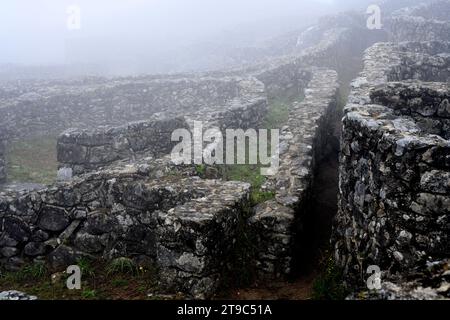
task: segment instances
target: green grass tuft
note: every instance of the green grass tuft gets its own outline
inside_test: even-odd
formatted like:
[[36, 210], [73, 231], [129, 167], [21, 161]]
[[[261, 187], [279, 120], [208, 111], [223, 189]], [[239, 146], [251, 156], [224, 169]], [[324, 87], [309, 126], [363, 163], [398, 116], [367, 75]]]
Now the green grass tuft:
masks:
[[83, 290], [81, 294], [82, 298], [87, 299], [95, 299], [97, 296], [97, 292], [95, 290], [85, 289], [87, 290]]
[[89, 259], [85, 258], [81, 258], [77, 260], [77, 265], [78, 265], [83, 276], [91, 277], [95, 275], [94, 267], [93, 267], [92, 263]]
[[199, 177], [203, 177], [205, 175], [206, 171], [206, 165], [196, 165], [195, 168], [196, 172]]
[[117, 258], [111, 261], [107, 267], [107, 274], [136, 274], [139, 272], [139, 268], [137, 266], [131, 259], [123, 257], [119, 258]]
[[0, 279], [4, 281], [8, 281], [12, 282], [21, 283], [28, 281], [35, 281], [40, 280], [44, 278], [48, 275], [48, 270], [45, 263], [38, 262], [22, 267], [18, 272], [12, 272], [0, 271]]

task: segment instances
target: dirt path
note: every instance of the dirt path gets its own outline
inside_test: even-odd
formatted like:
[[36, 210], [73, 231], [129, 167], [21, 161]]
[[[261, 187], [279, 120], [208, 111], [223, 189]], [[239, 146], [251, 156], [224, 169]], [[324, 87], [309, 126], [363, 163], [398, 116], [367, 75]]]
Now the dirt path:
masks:
[[292, 282], [273, 282], [270, 286], [246, 288], [247, 289], [238, 289], [234, 290], [227, 295], [225, 299], [242, 300], [307, 300], [311, 298], [313, 285], [316, 274], [312, 273], [306, 276], [302, 276]]

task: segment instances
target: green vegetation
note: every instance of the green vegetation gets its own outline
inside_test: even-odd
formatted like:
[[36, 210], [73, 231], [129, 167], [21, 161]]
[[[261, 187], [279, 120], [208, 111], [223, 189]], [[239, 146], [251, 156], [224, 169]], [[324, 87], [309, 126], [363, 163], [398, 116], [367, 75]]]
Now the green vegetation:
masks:
[[195, 167], [196, 173], [197, 173], [199, 177], [203, 177], [205, 175], [206, 171], [206, 165], [196, 165]]
[[[18, 290], [45, 300], [63, 299], [67, 300], [78, 299], [84, 300], [101, 299], [137, 299], [141, 300], [150, 299], [155, 299], [156, 295], [148, 298], [148, 293], [157, 291], [156, 274], [156, 270], [150, 266], [138, 266], [133, 263], [133, 273], [129, 272], [130, 263], [124, 260], [114, 263], [107, 263], [101, 260], [92, 261], [81, 259], [76, 262], [82, 272], [82, 279], [81, 290], [71, 290], [67, 289], [66, 282], [68, 275], [63, 271], [58, 272], [50, 271], [44, 263], [37, 263], [25, 266], [20, 270], [16, 272], [12, 272], [0, 271], [0, 291], [14, 290]], [[115, 272], [111, 273], [112, 267]]]
[[128, 285], [129, 283], [130, 282], [124, 279], [122, 279], [118, 278], [120, 279], [115, 279], [111, 282], [114, 287], [124, 287]]
[[329, 256], [323, 260], [321, 264], [322, 273], [315, 279], [313, 286], [313, 291], [312, 298], [316, 300], [342, 300], [346, 298], [347, 293], [342, 281], [342, 274], [341, 270], [337, 267], [332, 257]]
[[[274, 198], [274, 193], [261, 190], [262, 186], [266, 180], [266, 177], [260, 174], [261, 165], [252, 165], [247, 164], [243, 165], [227, 165], [221, 166], [222, 174], [224, 180], [233, 181], [243, 181], [251, 184], [252, 188], [251, 198], [254, 205], [268, 200]], [[288, 121], [289, 111], [289, 106], [293, 103], [294, 99], [275, 99], [269, 102], [268, 111], [266, 117], [263, 122], [262, 128], [269, 129], [279, 129]], [[205, 166], [197, 166], [196, 169], [200, 176], [205, 172]], [[298, 97], [299, 101], [302, 97]], [[268, 147], [270, 148], [270, 143]], [[247, 145], [247, 150], [249, 149]]]
[[260, 174], [261, 165], [229, 165], [227, 166], [223, 166], [222, 169], [224, 180], [231, 181], [241, 181], [245, 182], [250, 183], [252, 187], [251, 196], [252, 203], [255, 205], [257, 204], [273, 198], [274, 194], [271, 192], [265, 192], [260, 189], [266, 180], [266, 177]]
[[232, 181], [242, 181], [250, 183], [253, 187], [259, 189], [265, 181], [266, 178], [260, 174], [260, 167], [257, 165], [231, 165], [227, 166], [225, 174], [226, 174], [226, 179]]
[[251, 197], [252, 203], [255, 205], [269, 200], [274, 198], [275, 196], [276, 195], [272, 192], [267, 192], [255, 190], [252, 191]]
[[2, 279], [13, 282], [21, 282], [25, 281], [38, 280], [43, 278], [47, 273], [47, 266], [43, 263], [33, 263], [35, 264], [28, 265], [16, 272], [12, 272], [8, 273], [4, 272], [0, 272], [0, 279]]
[[270, 129], [279, 129], [288, 121], [289, 111], [289, 107], [290, 103], [285, 101], [280, 100], [276, 100], [271, 102], [268, 107], [268, 111], [265, 119], [263, 123], [263, 128]]
[[110, 274], [137, 274], [138, 272], [138, 268], [134, 262], [130, 259], [128, 258], [123, 257], [112, 260], [107, 267], [107, 273]]
[[57, 169], [56, 150], [56, 137], [40, 137], [10, 143], [7, 154], [7, 161], [8, 167], [7, 169], [9, 182], [27, 182], [45, 184], [50, 184], [55, 181]]
[[87, 289], [89, 290], [83, 290], [81, 294], [82, 298], [87, 299], [92, 299], [96, 298], [97, 294], [95, 290], [91, 290]]
[[80, 269], [82, 276], [94, 276], [95, 274], [94, 268], [91, 261], [89, 259], [85, 258], [81, 258], [77, 260], [77, 264], [80, 268]]

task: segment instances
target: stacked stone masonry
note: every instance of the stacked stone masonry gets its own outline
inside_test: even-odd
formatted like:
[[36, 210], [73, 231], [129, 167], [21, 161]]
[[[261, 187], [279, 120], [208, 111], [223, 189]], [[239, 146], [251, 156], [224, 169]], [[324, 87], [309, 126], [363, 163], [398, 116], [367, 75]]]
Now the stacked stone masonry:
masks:
[[[170, 153], [174, 144], [171, 140], [171, 133], [177, 129], [188, 129], [193, 127], [193, 121], [202, 121], [204, 128], [214, 126], [220, 129], [231, 128], [240, 128], [244, 129], [258, 127], [265, 115], [267, 110], [266, 99], [264, 93], [264, 85], [254, 78], [226, 80], [232, 85], [236, 85], [236, 91], [226, 100], [223, 95], [215, 104], [208, 104], [201, 107], [183, 102], [182, 106], [176, 105], [162, 113], [153, 116], [149, 120], [131, 123], [120, 127], [98, 127], [94, 130], [82, 129], [70, 129], [61, 134], [58, 140], [57, 150], [60, 167], [65, 168], [70, 168], [74, 174], [78, 174], [110, 165], [117, 160], [126, 159], [135, 159], [141, 155], [156, 157]], [[203, 79], [200, 86], [207, 86], [210, 80]], [[207, 101], [207, 97], [201, 97], [202, 101]], [[171, 106], [166, 101], [167, 107]], [[174, 93], [168, 95], [172, 97]], [[192, 103], [193, 99], [188, 100]]]
[[61, 168], [59, 172], [64, 172], [65, 169], [69, 169], [69, 176], [83, 173], [107, 166], [121, 159], [130, 159], [135, 161], [139, 157], [148, 156], [156, 158], [170, 153], [174, 145], [171, 141], [171, 136], [173, 131], [184, 128], [189, 129], [188, 125], [184, 118], [176, 118], [172, 119], [157, 119], [130, 123], [124, 126], [118, 127], [102, 127], [91, 130], [84, 129], [68, 129], [58, 137], [57, 152], [58, 162]]
[[439, 0], [429, 3], [425, 3], [412, 7], [401, 9], [392, 13], [391, 17], [387, 20], [386, 27], [389, 33], [389, 41], [397, 42], [406, 41], [450, 41], [450, 23], [449, 19], [450, 13], [450, 0]]
[[182, 115], [214, 107], [218, 110], [225, 105], [248, 90], [239, 80], [224, 78], [220, 79], [196, 77], [175, 79], [169, 78], [152, 79], [154, 78], [126, 78], [107, 81], [95, 80], [84, 82], [73, 82], [68, 84], [52, 83], [32, 84], [24, 89], [25, 93], [20, 92], [2, 99], [0, 125], [10, 138], [31, 137], [29, 136], [59, 134], [68, 128], [89, 129], [101, 126], [120, 126], [132, 121], [140, 121], [148, 119], [157, 113], [163, 113], [167, 115]]
[[[401, 278], [403, 274], [416, 269], [417, 264], [428, 261], [426, 268], [418, 271], [421, 276], [446, 281], [449, 252], [450, 165], [449, 116], [450, 43], [448, 37], [448, 1], [437, 1], [434, 6], [426, 5], [395, 12], [381, 31], [367, 30], [365, 16], [361, 14], [341, 14], [323, 20], [300, 35], [297, 52], [250, 67], [206, 74], [62, 81], [31, 81], [3, 84], [0, 93], [0, 181], [5, 178], [5, 140], [59, 134], [57, 151], [60, 167], [75, 174], [73, 178], [36, 191], [0, 193], [0, 266], [15, 271], [28, 263], [44, 261], [59, 270], [83, 257], [110, 259], [127, 257], [139, 264], [151, 264], [157, 266], [159, 284], [164, 293], [183, 293], [191, 297], [211, 297], [225, 280], [222, 276], [232, 270], [233, 262], [226, 259], [242, 248], [240, 232], [248, 232], [254, 241], [248, 250], [262, 280], [284, 277], [292, 272], [299, 249], [309, 244], [297, 242], [303, 231], [317, 166], [332, 138], [338, 102], [338, 78], [346, 80], [349, 67], [356, 68], [362, 51], [376, 42], [390, 39], [394, 43], [377, 43], [366, 51], [362, 75], [354, 81], [342, 125], [339, 212], [334, 225], [333, 241], [336, 260], [344, 269], [346, 280], [357, 285], [366, 277], [366, 266], [377, 264], [391, 277], [377, 297], [436, 297], [435, 293], [415, 291], [419, 286], [437, 288], [441, 284]], [[262, 190], [273, 192], [275, 198], [251, 208], [250, 184], [199, 179], [194, 166], [175, 166], [168, 155], [172, 148], [169, 136], [174, 129], [192, 128], [193, 121], [203, 121], [206, 127], [258, 129], [267, 112], [267, 101], [280, 97], [292, 99], [287, 123], [281, 128], [280, 171], [265, 183]], [[424, 42], [396, 42], [417, 39]]]
[[280, 140], [280, 167], [276, 175], [270, 178], [265, 187], [267, 191], [275, 192], [275, 199], [264, 202], [254, 207], [254, 213], [249, 222], [257, 239], [257, 267], [261, 278], [284, 277], [290, 274], [294, 263], [293, 259], [295, 254], [297, 236], [302, 232], [303, 224], [306, 215], [310, 214], [307, 209], [316, 166], [328, 144], [332, 131], [332, 120], [337, 110], [337, 97], [338, 85], [336, 72], [324, 69], [312, 69], [312, 78], [305, 91], [305, 99], [292, 105], [290, 111], [288, 123], [282, 129]]
[[10, 270], [17, 270], [28, 261], [45, 261], [55, 268], [66, 267], [82, 257], [113, 259], [123, 257], [133, 258], [137, 264], [154, 264], [159, 270], [160, 286], [168, 293], [183, 293], [199, 298], [211, 295], [220, 283], [220, 276], [226, 266], [225, 257], [229, 256], [235, 244], [237, 225], [242, 220], [249, 204], [250, 185], [244, 183], [207, 180], [191, 177], [179, 178], [169, 175], [155, 179], [155, 165], [136, 165], [114, 170], [100, 171], [75, 178], [73, 181], [53, 186], [43, 190], [21, 194], [0, 196], [0, 262]]
[[[262, 66], [230, 73], [222, 76], [177, 79], [171, 78], [145, 78], [112, 80], [91, 79], [81, 83], [50, 83], [44, 86], [31, 82], [21, 91], [9, 90], [7, 97], [2, 100], [7, 116], [4, 122], [10, 138], [19, 138], [37, 134], [48, 134], [48, 122], [58, 132], [74, 127], [60, 135], [58, 143], [58, 155], [61, 166], [71, 168], [76, 174], [105, 167], [113, 168], [81, 175], [74, 180], [39, 191], [3, 195], [2, 215], [4, 226], [17, 225], [22, 234], [10, 234], [16, 227], [2, 230], [2, 264], [14, 269], [31, 260], [46, 260], [55, 266], [68, 264], [84, 255], [109, 259], [126, 256], [138, 259], [149, 258], [160, 267], [160, 278], [168, 290], [179, 291], [195, 296], [211, 295], [220, 281], [220, 268], [224, 266], [217, 261], [217, 252], [223, 252], [222, 256], [229, 254], [229, 247], [239, 219], [248, 221], [249, 231], [256, 232], [257, 242], [256, 264], [261, 274], [269, 278], [285, 276], [292, 270], [295, 239], [301, 231], [303, 217], [308, 214], [304, 206], [308, 199], [315, 167], [330, 133], [330, 122], [337, 104], [337, 74], [330, 70], [303, 67], [313, 65], [322, 65], [328, 60], [332, 66], [340, 65], [337, 56], [347, 58], [351, 55], [341, 40], [352, 41], [347, 29], [332, 30], [339, 24], [353, 25], [353, 20], [344, 18], [320, 28], [321, 42], [298, 57], [288, 57], [274, 62], [272, 66]], [[275, 200], [264, 203], [254, 209], [250, 217], [246, 216], [249, 186], [239, 183], [233, 183], [236, 207], [234, 224], [222, 224], [226, 232], [211, 228], [208, 222], [202, 229], [204, 217], [214, 211], [209, 201], [204, 202], [209, 206], [195, 218], [199, 226], [197, 235], [184, 237], [179, 225], [175, 223], [172, 231], [167, 231], [167, 238], [157, 237], [164, 232], [159, 224], [149, 223], [144, 227], [138, 222], [147, 207], [161, 207], [158, 199], [171, 197], [165, 190], [164, 180], [172, 176], [168, 170], [182, 175], [187, 182], [177, 179], [173, 184], [177, 194], [185, 183], [191, 189], [192, 167], [187, 174], [172, 166], [169, 159], [153, 160], [167, 152], [159, 143], [167, 139], [167, 131], [151, 131], [162, 122], [191, 126], [193, 120], [200, 120], [221, 128], [258, 128], [266, 112], [266, 96], [270, 99], [281, 96], [299, 99], [303, 94], [306, 100], [292, 104], [289, 120], [282, 132], [280, 175], [270, 180], [265, 188], [276, 192]], [[196, 254], [191, 247], [196, 236], [208, 243], [213, 243], [212, 238], [217, 236], [224, 239], [207, 251]], [[44, 106], [41, 126], [25, 128], [37, 104]], [[134, 145], [132, 138], [144, 126], [155, 143]], [[157, 197], [147, 189], [149, 183], [153, 183], [154, 188], [165, 195]], [[357, 30], [361, 38], [368, 39], [366, 29]], [[59, 227], [45, 225], [47, 221], [60, 221]], [[179, 199], [174, 196], [180, 205], [195, 198]], [[151, 216], [163, 218], [171, 209]], [[209, 191], [214, 183], [201, 181]], [[227, 200], [226, 192], [221, 191], [221, 200]], [[119, 232], [112, 227], [117, 219]], [[174, 119], [173, 115], [183, 115], [184, 119]], [[132, 202], [145, 203], [137, 208]], [[33, 237], [34, 232], [39, 233], [43, 238]], [[79, 108], [89, 107], [90, 114]], [[141, 178], [151, 171], [149, 178]], [[140, 121], [125, 125], [127, 121]], [[140, 200], [148, 195], [152, 199]], [[137, 234], [145, 238], [134, 239]], [[21, 110], [17, 115], [13, 110]], [[198, 212], [197, 207], [190, 212]]]
[[0, 131], [0, 183], [4, 182], [6, 179], [6, 138], [4, 138]]
[[[120, 127], [99, 127], [93, 130], [71, 129], [61, 135], [58, 142], [60, 162], [81, 175], [68, 182], [58, 184], [39, 191], [16, 193], [6, 193], [1, 196], [2, 239], [1, 243], [1, 264], [10, 269], [19, 269], [23, 264], [35, 261], [46, 261], [56, 268], [66, 266], [81, 257], [112, 259], [124, 256], [140, 261], [150, 261], [159, 267], [161, 285], [167, 292], [182, 292], [195, 297], [211, 296], [219, 284], [227, 261], [219, 261], [218, 257], [231, 256], [239, 223], [250, 221], [251, 230], [269, 234], [259, 239], [257, 263], [262, 273], [271, 277], [289, 274], [291, 267], [296, 223], [300, 220], [297, 212], [306, 198], [312, 181], [314, 164], [325, 142], [330, 118], [336, 106], [337, 76], [332, 70], [314, 69], [300, 69], [292, 87], [306, 97], [304, 101], [293, 105], [289, 122], [282, 132], [281, 156], [290, 163], [282, 166], [283, 175], [267, 185], [277, 191], [276, 201], [266, 203], [266, 208], [272, 206], [274, 211], [262, 216], [261, 208], [256, 208], [253, 217], [248, 217], [250, 186], [244, 183], [194, 179], [195, 170], [188, 166], [184, 169], [173, 165], [166, 154], [170, 151], [165, 144], [171, 129], [188, 127], [193, 120], [205, 120], [212, 125], [241, 128], [258, 127], [267, 110], [264, 89], [256, 79], [247, 80], [247, 91], [242, 90], [240, 99], [231, 101], [227, 110], [191, 114], [182, 118], [168, 119], [155, 115], [153, 120], [136, 122]], [[280, 258], [275, 263], [270, 252]], [[100, 166], [109, 168], [97, 171]], [[293, 219], [284, 219], [291, 214]]]
[[343, 121], [340, 168], [340, 203], [334, 231], [335, 255], [338, 262], [344, 269], [347, 281], [362, 286], [368, 265], [378, 265], [386, 274], [404, 273], [423, 263], [446, 258], [450, 255], [450, 209], [450, 144], [448, 133], [449, 84], [448, 64], [449, 42], [423, 42], [395, 44], [387, 43], [378, 44], [367, 50], [365, 58], [365, 67], [360, 78], [355, 80]]

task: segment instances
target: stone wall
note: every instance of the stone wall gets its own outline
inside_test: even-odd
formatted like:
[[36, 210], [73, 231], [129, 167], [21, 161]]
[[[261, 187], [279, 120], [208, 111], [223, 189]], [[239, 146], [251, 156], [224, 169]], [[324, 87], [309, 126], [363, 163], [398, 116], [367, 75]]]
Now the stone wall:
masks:
[[[212, 76], [182, 77], [178, 76], [88, 80], [83, 82], [37, 84], [31, 81], [24, 89], [6, 88], [0, 89], [1, 113], [0, 128], [6, 128], [10, 139], [64, 131], [58, 141], [58, 156], [61, 167], [72, 170], [76, 177], [38, 191], [0, 194], [0, 265], [14, 271], [30, 262], [47, 261], [54, 269], [62, 269], [83, 257], [108, 260], [124, 257], [131, 258], [138, 264], [156, 264], [161, 293], [182, 293], [195, 298], [210, 297], [224, 280], [222, 276], [233, 264], [234, 253], [244, 248], [246, 256], [252, 256], [261, 280], [288, 276], [297, 262], [295, 258], [309, 243], [299, 241], [304, 233], [317, 166], [333, 138], [338, 101], [338, 74], [334, 71], [310, 66], [319, 65], [336, 69], [342, 81], [357, 68], [358, 58], [364, 48], [376, 41], [387, 37], [385, 31], [368, 31], [364, 15], [343, 14], [324, 20], [301, 37], [308, 45], [295, 54], [249, 68], [216, 73]], [[449, 72], [450, 43], [435, 42], [378, 43], [366, 51], [364, 72], [354, 81], [342, 125], [339, 209], [333, 232], [336, 262], [344, 269], [345, 280], [356, 285], [365, 284], [367, 265], [376, 264], [389, 273], [410, 271], [424, 260], [449, 258], [450, 211]], [[194, 120], [203, 121], [207, 127], [232, 128], [258, 128], [267, 110], [267, 98], [297, 98], [290, 107], [288, 123], [281, 128], [280, 171], [268, 180], [261, 190], [274, 193], [275, 197], [250, 209], [250, 184], [199, 179], [193, 166], [174, 166], [167, 155], [171, 151], [170, 134], [174, 129], [191, 127]], [[410, 37], [438, 40], [448, 37], [446, 21], [419, 22], [430, 17], [444, 18], [436, 10], [413, 10], [395, 15], [388, 29], [394, 41]], [[254, 242], [243, 245], [241, 231]], [[406, 27], [395, 22], [407, 17]], [[0, 180], [2, 150], [0, 145]], [[241, 268], [230, 272], [245, 272]]]
[[181, 114], [181, 115], [207, 107], [224, 105], [239, 95], [242, 89], [237, 79], [190, 78], [170, 79], [150, 79], [143, 78], [133, 79], [134, 78], [115, 79], [108, 81], [101, 80], [84, 83], [75, 82], [68, 85], [57, 84], [50, 86], [45, 81], [41, 87], [38, 83], [28, 89], [25, 93], [3, 101], [0, 108], [2, 116], [0, 120], [0, 127], [4, 128], [10, 138], [19, 138], [43, 135], [57, 135], [70, 128], [87, 129], [103, 125], [118, 126], [134, 121], [146, 120], [156, 113]]
[[[354, 82], [349, 104], [345, 108], [341, 146], [339, 211], [335, 224], [333, 240], [336, 260], [343, 269], [347, 282], [364, 287], [367, 266], [377, 265], [388, 274], [399, 272], [404, 273], [426, 261], [448, 257], [450, 245], [449, 231], [450, 203], [450, 143], [448, 139], [448, 83], [431, 82], [427, 84], [418, 80], [441, 81], [448, 78], [446, 63], [433, 63], [446, 61], [449, 51], [448, 43], [427, 42], [403, 44], [378, 44], [366, 51], [365, 68], [360, 77]], [[431, 60], [433, 68], [426, 66]]]
[[[267, 98], [264, 83], [251, 76], [233, 78], [238, 80], [239, 86], [239, 90], [236, 96], [230, 97], [229, 101], [222, 105], [210, 105], [203, 108], [198, 108], [189, 112], [184, 111], [185, 117], [191, 127], [194, 121], [201, 121], [205, 128], [210, 127], [216, 127], [223, 131], [226, 129], [239, 129], [258, 128], [267, 113]], [[178, 114], [174, 112], [174, 116]]]
[[352, 86], [352, 91], [349, 97], [349, 102], [356, 104], [365, 104], [370, 103], [370, 89], [378, 85], [382, 85], [388, 82], [395, 82], [414, 79], [427, 82], [432, 81], [444, 82], [449, 80], [448, 67], [449, 59], [446, 53], [450, 51], [450, 42], [442, 42], [433, 41], [429, 42], [407, 42], [398, 44], [390, 43], [378, 43], [367, 49], [365, 53], [364, 60], [365, 67], [358, 78], [353, 81]]
[[[338, 94], [338, 75], [344, 84], [359, 69], [361, 57], [365, 48], [378, 41], [388, 39], [385, 31], [372, 31], [367, 29], [364, 15], [346, 13], [323, 19], [318, 25], [310, 29], [312, 34], [301, 35], [298, 41], [310, 37], [314, 38], [313, 45], [307, 46], [294, 55], [282, 57], [247, 69], [234, 71], [236, 74], [249, 73], [265, 84], [269, 99], [279, 97], [289, 97], [295, 100], [305, 94], [305, 101], [292, 103], [288, 126], [282, 127], [281, 146], [280, 172], [264, 186], [263, 190], [275, 193], [275, 200], [265, 202], [257, 206], [249, 222], [253, 234], [257, 237], [255, 250], [258, 273], [262, 279], [269, 279], [288, 276], [296, 264], [302, 264], [302, 261], [293, 261], [309, 245], [301, 242], [306, 220], [310, 211], [308, 207], [317, 163], [335, 139], [336, 130], [333, 126], [339, 113], [337, 106]], [[325, 66], [340, 71], [337, 73], [321, 69], [311, 69], [310, 66]]]
[[309, 71], [303, 68], [295, 61], [292, 62], [264, 69], [255, 73], [254, 76], [265, 85], [265, 89], [268, 99], [276, 99], [282, 97], [287, 100], [297, 98], [303, 96], [305, 88], [313, 76]]
[[371, 100], [376, 104], [387, 106], [393, 109], [395, 114], [401, 116], [407, 116], [413, 118], [421, 132], [437, 135], [450, 141], [450, 86], [448, 82], [443, 83], [437, 82], [424, 82], [426, 83], [415, 82], [405, 83], [391, 82], [384, 87], [376, 89], [371, 92]]
[[[338, 72], [339, 80], [343, 83], [349, 82], [355, 73], [360, 71], [361, 65], [360, 61], [365, 49], [378, 42], [387, 41], [387, 34], [385, 30], [369, 30], [367, 27], [367, 19], [366, 15], [355, 12], [345, 12], [334, 15], [323, 17], [316, 26], [311, 27], [302, 34], [297, 41], [297, 53], [294, 57], [298, 65], [324, 67], [334, 70]], [[308, 46], [304, 46], [303, 43], [308, 43], [307, 38], [314, 39], [313, 45]]]
[[303, 232], [304, 222], [308, 214], [308, 202], [310, 198], [310, 191], [314, 179], [316, 166], [330, 142], [332, 135], [333, 120], [337, 110], [337, 98], [338, 85], [336, 72], [324, 69], [311, 69], [312, 78], [305, 91], [305, 97], [303, 101], [294, 103], [291, 107], [288, 123], [284, 126], [280, 135], [280, 168], [276, 175], [270, 178], [263, 190], [274, 192], [276, 199], [267, 201], [255, 207], [254, 212], [249, 221], [253, 233], [256, 237], [256, 255], [257, 269], [261, 279], [270, 278], [285, 277], [291, 273], [294, 263], [293, 258], [298, 255], [298, 250], [309, 245], [305, 243], [298, 243], [298, 238]]
[[171, 135], [174, 130], [184, 128], [189, 128], [186, 122], [183, 118], [177, 118], [173, 119], [157, 119], [130, 123], [120, 127], [101, 127], [89, 130], [87, 129], [71, 129], [67, 130], [59, 136], [57, 146], [57, 157], [60, 168], [71, 169], [73, 175], [75, 175], [110, 165], [114, 162], [123, 159], [135, 160], [139, 157], [146, 156], [156, 158], [170, 153], [175, 143], [171, 142]]
[[58, 161], [61, 168], [71, 169], [73, 174], [78, 174], [110, 165], [119, 160], [127, 159], [133, 161], [140, 157], [159, 157], [170, 153], [175, 143], [171, 142], [171, 133], [177, 129], [191, 129], [194, 121], [201, 121], [205, 129], [209, 127], [215, 126], [222, 130], [229, 129], [239, 129], [258, 128], [267, 113], [267, 103], [264, 91], [264, 85], [252, 77], [246, 79], [238, 79], [239, 89], [236, 96], [230, 96], [227, 103], [220, 105], [213, 104], [195, 108], [191, 105], [187, 105], [181, 109], [174, 108], [153, 116], [151, 120], [130, 123], [120, 127], [98, 127], [94, 129], [71, 129], [67, 130], [59, 136], [57, 145]]
[[218, 71], [207, 73], [215, 76], [252, 75], [264, 83], [269, 98], [279, 95], [291, 95], [296, 92], [301, 93], [311, 76], [303, 73], [312, 66], [326, 68], [337, 71], [339, 78], [345, 82], [350, 81], [361, 68], [361, 58], [365, 49], [377, 42], [387, 41], [388, 35], [385, 29], [379, 30], [368, 30], [367, 25], [367, 16], [361, 13], [353, 12], [345, 12], [339, 14], [323, 17], [318, 24], [310, 27], [298, 35], [294, 33], [296, 38], [290, 41], [297, 44], [291, 48], [291, 53], [273, 58], [248, 66], [222, 71]]
[[4, 139], [0, 136], [0, 183], [4, 182], [6, 179], [6, 140]]
[[386, 22], [386, 28], [389, 33], [389, 41], [397, 42], [406, 41], [450, 41], [450, 1], [446, 0], [441, 0], [422, 4], [412, 7], [410, 7], [393, 12]]
[[0, 194], [0, 265], [10, 270], [17, 270], [28, 262], [46, 261], [54, 270], [64, 270], [68, 265], [75, 264], [80, 257], [95, 259], [102, 258], [107, 260], [123, 257], [133, 259], [137, 265], [153, 265], [157, 267], [160, 293], [183, 293], [191, 297], [202, 298], [210, 296], [221, 282], [221, 275], [227, 265], [227, 257], [231, 257], [236, 244], [238, 225], [245, 217], [249, 199], [250, 185], [245, 183], [208, 180], [179, 175], [160, 174], [170, 169], [165, 161], [157, 161], [151, 164], [131, 165], [111, 170], [100, 171], [78, 177], [70, 182], [56, 185], [39, 191], [16, 194]]

